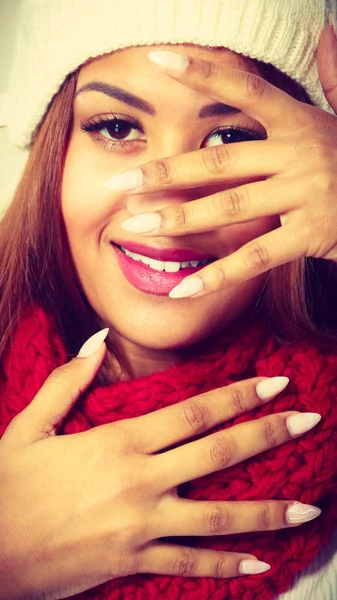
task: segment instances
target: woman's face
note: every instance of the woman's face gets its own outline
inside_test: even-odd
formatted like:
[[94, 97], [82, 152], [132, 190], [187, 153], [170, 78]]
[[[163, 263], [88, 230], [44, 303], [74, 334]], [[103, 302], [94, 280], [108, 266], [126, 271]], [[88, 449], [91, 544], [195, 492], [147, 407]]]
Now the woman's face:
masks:
[[[235, 126], [256, 130], [256, 138], [232, 132], [232, 142], [266, 138], [265, 128], [245, 114], [199, 117], [201, 108], [212, 103], [211, 99], [184, 86], [165, 75], [146, 56], [154, 47], [139, 47], [122, 50], [92, 61], [80, 70], [74, 104], [74, 122], [66, 157], [62, 187], [62, 210], [73, 259], [82, 285], [89, 302], [104, 324], [111, 327], [112, 336], [119, 340], [130, 356], [143, 355], [168, 357], [224, 328], [248, 308], [256, 299], [263, 285], [264, 277], [199, 298], [172, 299], [159, 288], [153, 291], [144, 291], [121, 269], [114, 241], [126, 248], [132, 241], [152, 248], [190, 250], [210, 257], [225, 257], [247, 242], [278, 225], [274, 217], [259, 219], [245, 224], [222, 227], [212, 231], [181, 237], [159, 237], [151, 239], [124, 231], [120, 224], [132, 215], [147, 212], [200, 198], [230, 186], [224, 184], [217, 187], [161, 192], [145, 195], [128, 196], [124, 193], [109, 191], [103, 184], [113, 175], [151, 160], [194, 151], [203, 147], [224, 143], [218, 128]], [[190, 46], [174, 46], [175, 51], [246, 70], [257, 72], [251, 62], [231, 52]], [[79, 91], [94, 80], [122, 90], [117, 97], [96, 90]], [[111, 120], [110, 124], [97, 129], [97, 121], [102, 118]], [[129, 95], [138, 97], [142, 102], [130, 104]], [[172, 46], [161, 45], [156, 48], [172, 50]], [[136, 261], [132, 269], [141, 269], [141, 263]]]

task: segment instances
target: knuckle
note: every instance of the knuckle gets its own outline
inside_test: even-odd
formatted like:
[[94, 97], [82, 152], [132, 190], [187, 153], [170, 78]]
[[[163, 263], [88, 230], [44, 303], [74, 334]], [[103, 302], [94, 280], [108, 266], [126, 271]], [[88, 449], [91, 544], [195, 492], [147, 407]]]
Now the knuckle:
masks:
[[271, 504], [268, 502], [266, 502], [261, 509], [258, 514], [257, 522], [258, 530], [267, 530], [271, 529], [272, 525], [272, 515]]
[[213, 464], [217, 470], [219, 470], [227, 467], [233, 463], [235, 459], [237, 453], [236, 444], [233, 438], [231, 438], [228, 434], [224, 440], [217, 439], [212, 442], [210, 449], [210, 457]]
[[221, 264], [222, 263], [218, 264], [218, 261], [214, 264], [213, 269], [213, 273], [214, 275], [216, 288], [219, 290], [225, 287], [226, 285], [226, 277], [224, 269]]
[[176, 562], [174, 566], [174, 571], [177, 575], [185, 577], [193, 575], [195, 573], [197, 561], [197, 551], [192, 548], [188, 548], [186, 547], [181, 550], [177, 558]]
[[230, 531], [230, 528], [232, 523], [232, 519], [228, 508], [217, 506], [208, 511], [206, 515], [206, 530], [207, 534], [224, 534]]
[[215, 562], [214, 569], [213, 577], [217, 578], [221, 578], [228, 577], [229, 569], [229, 562], [227, 557], [223, 555], [219, 555], [221, 556], [217, 557]]
[[270, 258], [269, 253], [266, 247], [260, 244], [255, 242], [254, 244], [247, 246], [247, 264], [252, 265], [258, 269], [258, 271], [267, 269], [270, 263]]
[[212, 175], [224, 174], [225, 167], [228, 167], [230, 160], [230, 153], [226, 145], [220, 145], [218, 146], [213, 146], [202, 150], [202, 156], [204, 165], [206, 170]]
[[335, 179], [335, 175], [328, 169], [322, 169], [314, 175], [313, 175], [315, 187], [318, 188], [319, 192], [325, 194], [323, 195], [328, 195], [335, 191], [336, 182]]
[[220, 68], [217, 64], [211, 61], [201, 61], [199, 64], [201, 77], [207, 80], [214, 79], [218, 78], [219, 74]]
[[[317, 139], [316, 140], [312, 140], [305, 145], [305, 155], [311, 159], [318, 160], [322, 161], [328, 165], [331, 165], [331, 148], [321, 140]], [[303, 158], [303, 148], [301, 148], [302, 152], [302, 160]]]
[[174, 209], [173, 218], [173, 226], [179, 229], [184, 229], [187, 225], [188, 221], [186, 211], [183, 205], [179, 205]]
[[167, 186], [173, 184], [173, 177], [172, 170], [170, 166], [168, 161], [164, 160], [156, 160], [153, 166], [153, 170], [151, 174], [151, 178], [155, 184], [159, 184], [161, 186]]
[[191, 432], [195, 434], [200, 433], [208, 429], [209, 424], [211, 419], [209, 409], [204, 405], [200, 403], [194, 402], [188, 402], [181, 407], [182, 412], [179, 416], [183, 421], [183, 425], [188, 427]]
[[247, 73], [246, 80], [246, 89], [248, 97], [254, 100], [263, 96], [265, 96], [269, 88], [268, 82], [261, 77], [255, 74], [251, 73]]
[[279, 436], [278, 434], [279, 430], [276, 421], [272, 419], [266, 419], [262, 424], [262, 438], [266, 444], [267, 448], [272, 448], [278, 445], [279, 441]]
[[243, 212], [244, 208], [248, 203], [241, 190], [240, 192], [234, 189], [230, 189], [219, 193], [218, 195], [221, 209], [222, 213], [229, 216], [236, 216]]
[[233, 410], [234, 414], [238, 414], [243, 413], [248, 409], [248, 403], [247, 398], [244, 392], [241, 388], [235, 386], [230, 389], [230, 403]]

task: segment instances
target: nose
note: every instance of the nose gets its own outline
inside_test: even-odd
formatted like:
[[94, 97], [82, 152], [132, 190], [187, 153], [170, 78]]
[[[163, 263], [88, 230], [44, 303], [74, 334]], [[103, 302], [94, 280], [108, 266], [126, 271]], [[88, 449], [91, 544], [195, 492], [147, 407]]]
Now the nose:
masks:
[[[175, 205], [197, 199], [215, 192], [222, 187], [212, 185], [212, 189], [206, 186], [197, 188], [189, 187], [185, 189], [166, 190], [145, 194], [136, 194], [127, 197], [126, 208], [132, 214], [136, 214], [159, 210], [171, 205]], [[156, 145], [150, 148], [146, 155], [146, 162], [165, 159], [196, 151], [200, 149], [200, 140], [192, 139], [186, 133], [182, 135], [181, 131], [176, 131], [169, 128], [161, 133], [160, 140]], [[175, 168], [179, 169], [179, 163], [177, 160]]]

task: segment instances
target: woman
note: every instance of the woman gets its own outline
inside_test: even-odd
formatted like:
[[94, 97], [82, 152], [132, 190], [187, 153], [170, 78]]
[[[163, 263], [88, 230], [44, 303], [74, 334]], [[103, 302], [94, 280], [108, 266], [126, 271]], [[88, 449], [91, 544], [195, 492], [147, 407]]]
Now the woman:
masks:
[[[295, 2], [282, 5], [253, 1], [244, 11], [232, 2], [168, 3], [129, 2], [125, 17], [114, 3], [28, 1], [23, 7], [17, 74], [12, 89], [11, 135], [14, 142], [31, 148], [29, 160], [14, 200], [1, 225], [2, 380], [1, 401], [1, 531], [5, 540], [1, 574], [3, 598], [64, 598], [89, 589], [83, 597], [271, 598], [288, 587], [295, 573], [309, 564], [336, 526], [335, 494], [336, 416], [332, 406], [336, 385], [334, 283], [335, 233], [328, 223], [336, 204], [334, 164], [336, 118], [318, 106], [329, 108], [315, 81], [311, 55], [299, 59], [302, 49], [314, 51], [325, 10], [322, 3]], [[304, 37], [290, 56], [284, 47], [282, 31], [298, 33], [299, 17], [307, 19]], [[191, 299], [180, 296], [185, 275], [198, 281]], [[325, 59], [334, 52], [332, 26], [325, 30]], [[309, 296], [316, 281], [322, 287], [319, 298]], [[309, 186], [312, 193], [310, 204], [302, 198]], [[152, 232], [160, 216], [165, 227]], [[283, 58], [283, 73], [273, 68]], [[266, 404], [287, 386], [286, 394]], [[284, 74], [289, 70], [303, 87]], [[294, 548], [302, 549], [294, 561]]]

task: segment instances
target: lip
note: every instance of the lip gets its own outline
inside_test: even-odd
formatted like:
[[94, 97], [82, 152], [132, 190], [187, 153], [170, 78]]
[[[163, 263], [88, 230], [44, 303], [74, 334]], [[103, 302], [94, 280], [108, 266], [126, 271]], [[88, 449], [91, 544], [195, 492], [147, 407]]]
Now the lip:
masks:
[[110, 244], [115, 254], [121, 270], [127, 280], [137, 289], [146, 293], [158, 296], [167, 296], [171, 290], [183, 280], [187, 276], [196, 273], [204, 267], [202, 266], [182, 268], [177, 272], [169, 272], [156, 270], [144, 264], [129, 257], [115, 244]]
[[111, 240], [111, 244], [121, 246], [132, 252], [143, 255], [156, 260], [178, 262], [211, 259], [216, 257], [196, 252], [192, 250], [175, 248], [175, 249], [160, 248], [147, 245], [142, 245], [136, 242], [120, 240]]

